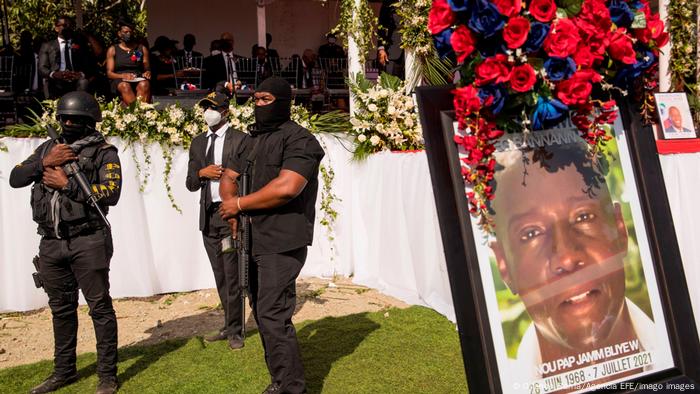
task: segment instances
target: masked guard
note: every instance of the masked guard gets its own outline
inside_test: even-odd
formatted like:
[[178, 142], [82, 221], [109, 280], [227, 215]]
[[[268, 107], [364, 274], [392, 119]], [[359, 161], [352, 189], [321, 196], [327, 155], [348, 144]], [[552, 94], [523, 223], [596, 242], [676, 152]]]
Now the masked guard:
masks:
[[96, 337], [98, 383], [96, 394], [114, 393], [117, 389], [117, 322], [109, 291], [109, 267], [113, 249], [110, 228], [105, 216], [108, 207], [118, 203], [121, 187], [121, 172], [117, 149], [106, 142], [104, 138], [94, 127], [102, 119], [99, 105], [93, 96], [84, 92], [72, 92], [62, 96], [57, 105], [57, 114], [62, 130], [60, 138], [53, 138], [39, 146], [31, 156], [12, 170], [9, 184], [16, 189], [32, 185], [31, 200], [33, 219], [38, 225], [38, 232], [41, 236], [35, 281], [47, 293], [52, 314], [55, 345], [53, 374], [30, 391], [35, 394], [52, 392], [77, 380], [76, 362], [78, 289], [81, 289], [89, 307]]

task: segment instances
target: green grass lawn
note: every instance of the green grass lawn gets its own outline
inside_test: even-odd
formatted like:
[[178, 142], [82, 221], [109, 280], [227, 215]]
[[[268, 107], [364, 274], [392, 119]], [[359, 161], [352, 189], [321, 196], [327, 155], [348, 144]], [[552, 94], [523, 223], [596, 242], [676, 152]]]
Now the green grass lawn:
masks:
[[[302, 322], [297, 327], [309, 393], [467, 393], [465, 377], [457, 333], [453, 324], [433, 310], [420, 307], [412, 307], [404, 310], [394, 309], [381, 312], [360, 314]], [[245, 348], [239, 351], [230, 351], [225, 341], [207, 344], [200, 337], [170, 341], [147, 347], [132, 346], [120, 349], [119, 377], [121, 384], [120, 393], [260, 393], [269, 383], [258, 331], [248, 333]], [[39, 363], [0, 370], [0, 393], [25, 393], [49, 375], [52, 369], [52, 361], [44, 361]], [[95, 374], [95, 353], [78, 356], [79, 381], [58, 393], [93, 393], [97, 382]]]

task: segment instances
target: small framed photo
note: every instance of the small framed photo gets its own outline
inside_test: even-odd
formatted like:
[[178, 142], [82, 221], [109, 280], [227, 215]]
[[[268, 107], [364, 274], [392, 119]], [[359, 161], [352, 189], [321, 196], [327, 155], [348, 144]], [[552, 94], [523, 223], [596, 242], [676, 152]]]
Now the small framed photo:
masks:
[[660, 122], [660, 131], [659, 136], [663, 139], [684, 139], [697, 138], [698, 135], [694, 125], [687, 97], [685, 93], [656, 93], [655, 96]]

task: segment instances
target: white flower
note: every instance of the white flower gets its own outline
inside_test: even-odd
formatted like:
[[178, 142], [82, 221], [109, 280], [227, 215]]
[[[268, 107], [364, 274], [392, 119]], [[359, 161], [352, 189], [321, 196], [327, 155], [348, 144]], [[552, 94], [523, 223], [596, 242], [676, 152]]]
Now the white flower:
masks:
[[374, 146], [378, 145], [380, 143], [381, 139], [379, 136], [375, 135], [373, 135], [370, 139], [371, 144]]
[[389, 96], [389, 91], [385, 89], [381, 89], [379, 92], [379, 97], [381, 98], [385, 98]]
[[367, 138], [364, 134], [360, 134], [357, 138], [359, 142], [364, 142], [368, 139]]
[[394, 115], [396, 112], [396, 107], [395, 107], [392, 105], [390, 105], [387, 109], [387, 113], [390, 115]]
[[367, 109], [372, 112], [376, 112], [378, 109], [377, 105], [372, 103], [368, 105]]
[[408, 127], [410, 128], [414, 126], [414, 122], [412, 118], [413, 117], [406, 117], [404, 121], [404, 124]]

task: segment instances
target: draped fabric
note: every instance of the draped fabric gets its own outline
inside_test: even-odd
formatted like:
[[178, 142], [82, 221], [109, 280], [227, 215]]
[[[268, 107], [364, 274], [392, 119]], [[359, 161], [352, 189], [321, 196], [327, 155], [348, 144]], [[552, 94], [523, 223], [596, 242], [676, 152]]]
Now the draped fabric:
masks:
[[[335, 177], [330, 191], [338, 197], [331, 205], [338, 214], [331, 242], [327, 228], [319, 224], [325, 213], [320, 208], [324, 183], [321, 178], [313, 244], [301, 275], [323, 277], [352, 275], [355, 283], [368, 286], [412, 304], [429, 306], [454, 321], [454, 313], [427, 161], [424, 153], [378, 153], [362, 163], [351, 162], [350, 142], [323, 135], [318, 137], [327, 153], [322, 164], [334, 171]], [[181, 149], [174, 150], [170, 182], [175, 201], [182, 210], [181, 215], [170, 205], [163, 182], [164, 162], [160, 145], [146, 146], [151, 160], [150, 168], [145, 164], [141, 146], [127, 147], [120, 139], [109, 139], [119, 148], [123, 174], [123, 191], [119, 204], [111, 209], [108, 216], [112, 224], [115, 252], [111, 264], [112, 295], [116, 297], [141, 296], [214, 287], [213, 275], [198, 231], [199, 193], [191, 193], [184, 187], [188, 158], [187, 152]], [[0, 311], [23, 311], [47, 306], [47, 298], [41, 289], [33, 288], [31, 259], [37, 252], [39, 240], [29, 205], [29, 188], [11, 190], [8, 180], [12, 167], [30, 155], [43, 140], [5, 138], [10, 153], [0, 153], [0, 296]], [[700, 206], [695, 200], [700, 193], [700, 154], [661, 156], [669, 199], [687, 278], [692, 284], [700, 283]], [[136, 165], [132, 155], [139, 160], [143, 173], [150, 174], [144, 191], [140, 193]], [[690, 285], [695, 310], [700, 312], [700, 286]]]

